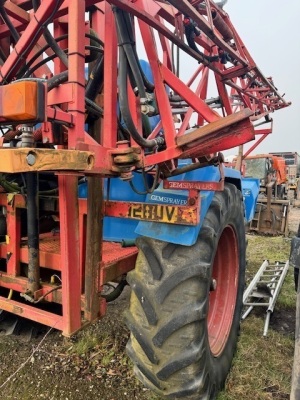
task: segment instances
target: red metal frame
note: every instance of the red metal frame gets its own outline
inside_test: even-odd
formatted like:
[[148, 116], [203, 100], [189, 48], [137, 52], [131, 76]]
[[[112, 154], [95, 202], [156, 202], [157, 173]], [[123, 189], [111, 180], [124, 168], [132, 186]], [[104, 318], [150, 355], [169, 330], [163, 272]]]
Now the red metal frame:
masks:
[[[278, 92], [270, 78], [266, 78], [258, 68], [224, 10], [219, 8], [210, 0], [200, 4], [204, 7], [196, 8], [199, 2], [171, 1], [167, 4], [150, 0], [110, 0], [106, 1], [86, 0], [43, 0], [35, 13], [31, 8], [31, 0], [7, 0], [4, 6], [13, 26], [20, 37], [15, 45], [8, 26], [0, 23], [0, 43], [5, 59], [0, 69], [0, 84], [8, 84], [19, 78], [19, 70], [26, 64], [37, 68], [29, 76], [46, 79], [64, 72], [67, 68], [59, 59], [54, 59], [53, 67], [38, 64], [43, 58], [41, 53], [32, 64], [32, 59], [46, 42], [42, 35], [44, 26], [53, 22], [53, 34], [56, 39], [66, 34], [58, 43], [62, 49], [68, 48], [68, 78], [59, 86], [48, 92], [46, 100], [47, 119], [37, 131], [44, 143], [57, 145], [57, 149], [77, 150], [92, 153], [93, 164], [89, 158], [85, 172], [72, 158], [67, 159], [66, 172], [60, 172], [58, 177], [59, 205], [56, 212], [60, 220], [60, 235], [51, 239], [57, 249], [43, 247], [45, 240], [41, 235], [40, 252], [40, 266], [61, 275], [62, 287], [47, 296], [47, 300], [62, 304], [62, 315], [46, 312], [30, 305], [0, 297], [0, 308], [14, 312], [62, 330], [68, 336], [83, 326], [82, 313], [85, 301], [84, 283], [86, 236], [85, 228], [86, 202], [77, 198], [77, 173], [129, 177], [133, 168], [146, 168], [156, 164], [171, 174], [177, 169], [177, 159], [191, 157], [197, 167], [212, 154], [247, 142], [260, 133], [262, 140], [273, 129], [255, 131], [253, 123], [275, 111], [289, 105]], [[142, 148], [132, 139], [128, 143], [118, 142], [117, 132], [118, 70], [118, 48], [116, 26], [112, 5], [132, 14], [136, 21], [136, 41], [145, 48], [153, 76], [155, 88], [154, 94], [161, 120], [147, 139], [153, 139], [163, 129], [166, 146], [159, 151], [149, 152]], [[28, 253], [21, 240], [20, 209], [25, 208], [24, 198], [20, 195], [8, 196], [0, 194], [0, 204], [7, 212], [7, 241], [0, 244], [1, 259], [7, 259], [7, 263], [0, 276], [0, 287], [22, 292], [26, 291], [26, 276], [21, 274], [21, 263], [28, 261]], [[89, 42], [82, 32], [90, 32], [90, 27], [97, 32], [99, 38], [104, 44], [104, 88], [98, 102], [103, 109], [103, 116], [95, 138], [85, 131], [86, 114], [85, 97], [85, 56], [90, 50], [85, 49]], [[120, 244], [104, 244], [99, 269], [99, 288], [109, 279], [113, 280], [134, 267], [137, 248], [122, 248]], [[177, 76], [172, 65], [171, 44], [178, 47], [188, 62], [194, 58], [202, 64], [188, 77]], [[198, 25], [202, 33], [196, 41], [203, 56], [193, 50], [184, 42], [182, 18], [187, 13]], [[180, 123], [175, 121], [166, 87], [181, 97], [181, 102], [185, 104], [179, 119]], [[119, 203], [106, 204], [106, 215], [126, 216], [132, 204]], [[198, 199], [198, 189], [220, 190], [223, 183], [192, 183], [190, 199]], [[128, 96], [134, 121], [139, 129], [141, 124], [141, 113], [133, 92], [130, 88]], [[210, 62], [205, 57], [227, 51], [233, 61], [225, 65], [220, 62]], [[207, 104], [210, 97], [210, 75], [214, 76], [218, 109], [213, 108]], [[61, 142], [56, 141], [52, 123], [63, 125]], [[46, 282], [42, 284], [37, 297], [47, 294], [54, 286]], [[46, 164], [49, 171], [59, 171], [63, 167], [55, 160]], [[15, 127], [1, 142], [3, 148], [8, 137], [18, 133]], [[42, 169], [42, 162], [38, 161], [29, 171]], [[105, 311], [105, 305], [99, 301], [99, 315]], [[48, 47], [43, 53], [48, 56], [53, 55], [53, 51]], [[190, 128], [197, 122], [197, 128], [186, 134], [186, 129]], [[18, 155], [13, 149], [8, 157], [15, 159]], [[0, 159], [0, 172], [6, 171]], [[26, 172], [26, 165], [22, 165], [22, 171]], [[91, 17], [86, 20], [86, 10]], [[219, 20], [218, 25], [214, 20], [215, 16]], [[111, 246], [108, 255], [106, 246]]]

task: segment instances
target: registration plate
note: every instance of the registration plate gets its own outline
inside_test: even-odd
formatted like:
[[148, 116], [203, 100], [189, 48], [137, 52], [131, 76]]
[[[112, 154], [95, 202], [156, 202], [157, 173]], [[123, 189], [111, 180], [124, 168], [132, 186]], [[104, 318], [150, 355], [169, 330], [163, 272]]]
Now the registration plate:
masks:
[[130, 218], [149, 221], [156, 222], [161, 222], [175, 224], [192, 225], [196, 225], [198, 220], [198, 215], [199, 211], [197, 207], [181, 206], [175, 206], [159, 204], [142, 204], [131, 204], [128, 209], [127, 217]]

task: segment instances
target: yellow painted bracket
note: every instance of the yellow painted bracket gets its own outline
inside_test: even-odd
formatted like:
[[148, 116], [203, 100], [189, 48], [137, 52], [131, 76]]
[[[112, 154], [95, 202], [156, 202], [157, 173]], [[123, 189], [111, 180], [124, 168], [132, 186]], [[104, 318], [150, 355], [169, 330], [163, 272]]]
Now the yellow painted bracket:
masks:
[[92, 152], [73, 150], [41, 149], [30, 148], [10, 149], [4, 148], [0, 150], [0, 173], [16, 173], [34, 171], [78, 171], [91, 170], [95, 164], [94, 155]]

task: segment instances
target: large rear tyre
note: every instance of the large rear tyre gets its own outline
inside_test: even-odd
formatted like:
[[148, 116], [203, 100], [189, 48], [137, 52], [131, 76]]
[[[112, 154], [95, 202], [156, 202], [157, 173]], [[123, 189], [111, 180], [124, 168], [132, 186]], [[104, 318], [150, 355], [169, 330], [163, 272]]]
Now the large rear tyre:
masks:
[[136, 375], [145, 385], [157, 393], [168, 398], [199, 400], [212, 400], [223, 386], [231, 365], [238, 337], [244, 285], [245, 263], [245, 246], [244, 211], [241, 193], [231, 184], [226, 184], [224, 191], [216, 193], [206, 216], [196, 244], [191, 247], [180, 246], [143, 237], [138, 239], [139, 253], [135, 269], [127, 277], [132, 289], [130, 308], [126, 313], [126, 320], [131, 333], [130, 339], [127, 345], [127, 352], [133, 362]]

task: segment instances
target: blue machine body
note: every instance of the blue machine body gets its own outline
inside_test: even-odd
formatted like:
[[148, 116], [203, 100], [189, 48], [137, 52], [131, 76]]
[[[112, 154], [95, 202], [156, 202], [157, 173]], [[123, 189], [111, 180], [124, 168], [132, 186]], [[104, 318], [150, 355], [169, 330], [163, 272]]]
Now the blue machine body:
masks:
[[242, 190], [245, 208], [245, 217], [247, 221], [248, 222], [252, 220], [254, 216], [256, 207], [256, 205], [259, 193], [260, 184], [260, 180], [256, 178], [242, 178], [241, 183], [242, 181]]
[[[104, 240], [118, 242], [133, 240], [138, 236], [135, 232], [138, 222], [137, 220], [111, 217], [104, 217], [103, 226], [103, 236]], [[104, 199], [107, 200], [141, 202], [145, 202], [146, 195], [137, 194], [131, 187], [128, 182], [125, 182], [118, 178], [104, 178]], [[135, 188], [140, 192], [145, 192], [145, 187], [144, 180], [142, 174], [138, 173], [134, 173], [134, 176], [132, 182]], [[87, 198], [87, 182], [82, 182], [78, 188], [78, 194], [80, 198]], [[151, 182], [149, 182], [150, 186]]]
[[[214, 191], [200, 191], [201, 200], [200, 223], [196, 226], [179, 225], [157, 222], [140, 221], [126, 218], [105, 217], [103, 232], [104, 240], [118, 242], [134, 240], [141, 235], [172, 243], [190, 246], [194, 244], [197, 238], [206, 214], [214, 195]], [[164, 189], [162, 184], [150, 194], [137, 194], [128, 183], [123, 181], [118, 178], [106, 178], [104, 181], [104, 198], [107, 200], [135, 202], [141, 202], [174, 205], [187, 205], [188, 192], [185, 190], [174, 190]], [[254, 214], [259, 187], [259, 180], [246, 178], [242, 179], [240, 173], [233, 169], [225, 168], [225, 180], [236, 185], [238, 189], [242, 191], [245, 205], [245, 220], [240, 223], [248, 222], [252, 219]], [[178, 181], [212, 181], [216, 182], [220, 180], [219, 168], [213, 166], [209, 166], [182, 174], [172, 179]], [[142, 174], [138, 173], [134, 173], [133, 184], [139, 192], [145, 192], [144, 180]], [[87, 184], [84, 182], [79, 185], [78, 192], [80, 198], [87, 198]]]

